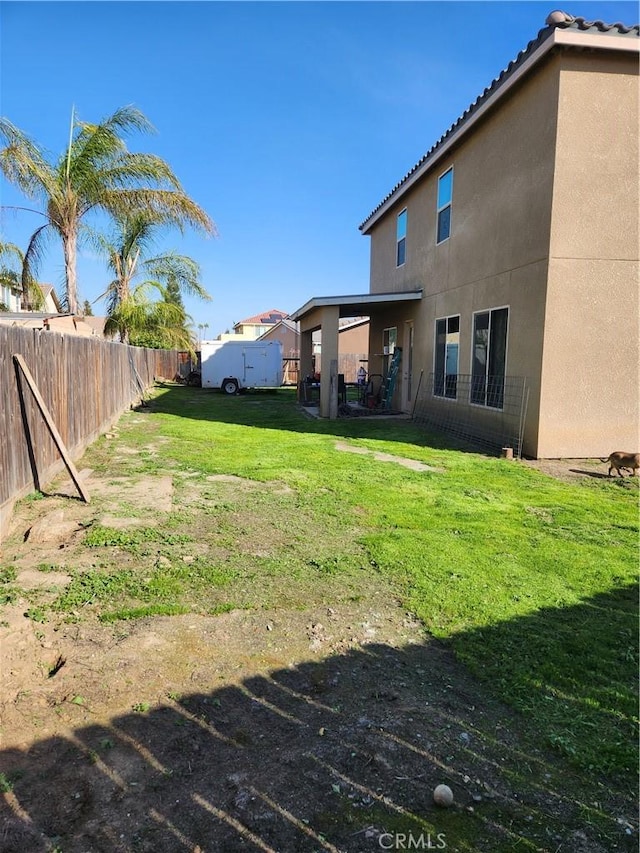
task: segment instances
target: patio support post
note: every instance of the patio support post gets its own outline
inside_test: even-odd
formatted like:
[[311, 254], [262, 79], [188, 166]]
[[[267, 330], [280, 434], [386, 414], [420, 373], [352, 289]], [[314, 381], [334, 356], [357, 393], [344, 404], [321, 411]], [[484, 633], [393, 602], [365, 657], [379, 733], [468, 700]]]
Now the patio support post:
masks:
[[313, 343], [312, 338], [313, 332], [310, 330], [306, 331], [301, 331], [300, 338], [300, 355], [299, 380], [299, 399], [301, 398], [302, 390], [301, 384], [305, 381], [306, 377], [312, 375], [313, 371]]
[[335, 419], [338, 413], [337, 396], [337, 381], [331, 383], [330, 378], [330, 372], [332, 361], [338, 363], [338, 341], [339, 309], [337, 305], [321, 307], [321, 341], [322, 365], [320, 395], [320, 416]]

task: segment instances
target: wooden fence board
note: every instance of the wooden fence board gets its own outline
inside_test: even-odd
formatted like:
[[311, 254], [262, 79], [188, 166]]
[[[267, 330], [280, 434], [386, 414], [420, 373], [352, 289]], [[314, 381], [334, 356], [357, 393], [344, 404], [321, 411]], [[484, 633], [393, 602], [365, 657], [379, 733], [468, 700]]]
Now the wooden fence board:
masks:
[[[37, 404], [45, 424], [68, 471], [81, 496], [86, 503], [90, 502], [89, 494], [81, 482], [74, 464], [66, 448], [55, 423], [41, 395], [28, 366], [21, 355], [15, 353], [14, 361], [18, 366]], [[37, 456], [36, 449], [30, 444], [28, 453], [35, 459]], [[40, 481], [39, 475], [36, 470], [36, 480]], [[22, 383], [22, 377], [18, 376], [18, 381]], [[21, 391], [24, 400], [23, 387]]]
[[[46, 330], [0, 325], [0, 537], [5, 534], [14, 500], [38, 488], [43, 488], [61, 468], [60, 455], [31, 394], [26, 389], [21, 402], [13, 355], [20, 355], [30, 370], [71, 458], [78, 458], [89, 444], [110, 428], [115, 420], [141, 398], [140, 382], [144, 389], [149, 388], [156, 378], [173, 379], [178, 372], [178, 353], [174, 351], [142, 349], [96, 338], [62, 334]], [[27, 428], [36, 458], [30, 460]], [[38, 484], [34, 479], [34, 466], [38, 473]]]

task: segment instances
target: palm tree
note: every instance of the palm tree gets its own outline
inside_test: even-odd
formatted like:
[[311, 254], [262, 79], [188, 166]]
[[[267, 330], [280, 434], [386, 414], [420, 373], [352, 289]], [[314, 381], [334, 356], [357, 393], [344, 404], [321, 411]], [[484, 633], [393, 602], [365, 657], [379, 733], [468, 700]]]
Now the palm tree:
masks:
[[[192, 258], [171, 252], [149, 257], [144, 256], [150, 251], [159, 223], [149, 220], [145, 215], [137, 214], [130, 217], [121, 217], [116, 220], [116, 231], [110, 240], [99, 234], [95, 243], [107, 257], [109, 267], [114, 277], [102, 297], [107, 299], [107, 316], [114, 321], [105, 326], [106, 334], [117, 331], [122, 342], [128, 342], [131, 332], [140, 331], [144, 316], [148, 317], [154, 312], [156, 326], [164, 316], [169, 326], [175, 326], [181, 320], [186, 329], [187, 316], [181, 298], [183, 293], [208, 301], [212, 299], [200, 282], [200, 267]], [[160, 294], [164, 303], [175, 305], [176, 310], [164, 309], [153, 309], [149, 294], [155, 290]], [[133, 284], [140, 276], [146, 276], [142, 284]]]
[[168, 164], [159, 157], [149, 154], [128, 152], [123, 137], [133, 131], [151, 132], [153, 127], [142, 113], [131, 105], [118, 110], [97, 125], [75, 121], [73, 113], [68, 147], [56, 162], [50, 162], [40, 147], [8, 120], [0, 117], [0, 137], [6, 144], [0, 151], [0, 168], [6, 179], [17, 186], [27, 197], [40, 201], [43, 209], [30, 211], [41, 215], [45, 221], [31, 236], [24, 258], [23, 282], [33, 276], [43, 253], [47, 237], [52, 230], [62, 241], [65, 264], [65, 304], [71, 314], [78, 311], [78, 293], [76, 273], [77, 248], [85, 218], [92, 212], [102, 211], [114, 217], [130, 216], [141, 212], [149, 221], [181, 227], [190, 225], [208, 234], [215, 234], [215, 226], [208, 214], [187, 195]]

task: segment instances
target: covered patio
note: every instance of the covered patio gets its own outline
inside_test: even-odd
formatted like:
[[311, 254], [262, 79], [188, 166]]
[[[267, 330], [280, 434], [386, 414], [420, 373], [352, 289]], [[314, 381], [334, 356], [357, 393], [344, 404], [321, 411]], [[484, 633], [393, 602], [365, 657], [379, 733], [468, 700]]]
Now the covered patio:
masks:
[[[312, 336], [315, 331], [321, 331], [322, 360], [323, 368], [320, 380], [320, 391], [319, 412], [321, 417], [333, 419], [338, 418], [338, 332], [340, 319], [361, 316], [373, 317], [382, 315], [404, 303], [422, 300], [422, 289], [409, 291], [339, 296], [313, 297], [289, 317], [300, 324], [300, 377], [311, 375], [313, 371], [313, 347]], [[371, 351], [371, 337], [368, 344]]]

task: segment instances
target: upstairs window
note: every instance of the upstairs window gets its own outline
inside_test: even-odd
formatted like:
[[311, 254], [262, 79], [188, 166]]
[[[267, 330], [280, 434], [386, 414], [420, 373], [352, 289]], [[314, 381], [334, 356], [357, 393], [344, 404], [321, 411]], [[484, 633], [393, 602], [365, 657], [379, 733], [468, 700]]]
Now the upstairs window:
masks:
[[453, 166], [438, 178], [437, 209], [437, 245], [450, 237], [451, 229], [451, 212], [453, 180]]
[[407, 218], [407, 210], [405, 209], [398, 214], [397, 219], [396, 255], [396, 263], [397, 267], [401, 266], [405, 263], [406, 255], [406, 240]]
[[506, 359], [508, 308], [501, 308], [474, 314], [474, 329], [471, 398], [472, 403], [502, 410], [504, 403], [505, 371]]
[[458, 358], [460, 333], [460, 316], [454, 316], [436, 320], [435, 358], [434, 373], [434, 395], [456, 399], [457, 393]]

